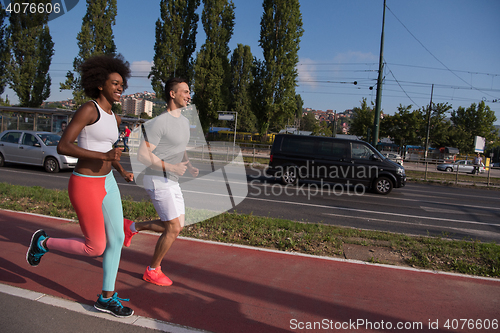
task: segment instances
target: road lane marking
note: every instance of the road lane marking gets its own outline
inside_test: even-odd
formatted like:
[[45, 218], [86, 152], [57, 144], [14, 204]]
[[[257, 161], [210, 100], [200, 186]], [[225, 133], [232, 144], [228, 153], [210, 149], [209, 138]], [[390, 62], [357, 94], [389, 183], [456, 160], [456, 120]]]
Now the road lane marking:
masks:
[[[492, 226], [498, 227], [500, 224], [496, 224], [473, 221], [459, 220], [450, 219], [435, 217], [429, 217], [414, 215], [383, 212], [351, 208], [334, 206], [329, 206], [307, 203], [296, 202], [292, 202], [277, 200], [271, 200], [268, 198], [261, 198], [247, 197], [247, 199], [259, 201], [273, 202], [278, 203], [296, 205], [312, 207], [328, 209], [346, 210], [347, 211], [359, 212], [373, 214], [388, 215], [393, 216], [406, 217], [420, 219], [434, 220], [439, 221], [459, 223]], [[195, 192], [193, 193], [208, 194], [201, 192]]]

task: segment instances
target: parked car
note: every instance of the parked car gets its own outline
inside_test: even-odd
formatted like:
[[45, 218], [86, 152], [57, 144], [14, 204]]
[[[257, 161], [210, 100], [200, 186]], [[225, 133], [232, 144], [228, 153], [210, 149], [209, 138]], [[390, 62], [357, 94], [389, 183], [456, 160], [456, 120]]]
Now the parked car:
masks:
[[399, 154], [390, 152], [382, 152], [383, 156], [397, 163], [402, 166], [403, 166], [403, 159]]
[[[474, 167], [473, 162], [472, 160], [459, 160], [453, 163], [448, 163], [438, 164], [437, 166], [437, 170], [450, 172], [457, 171], [457, 168], [459, 172], [471, 173], [471, 175], [474, 171]], [[484, 166], [479, 166], [479, 172], [484, 174], [485, 170]]]
[[61, 137], [54, 133], [39, 131], [9, 130], [0, 133], [0, 166], [3, 166], [6, 162], [33, 165], [43, 166], [46, 172], [57, 173], [60, 169], [75, 168], [78, 158], [57, 154], [57, 146]]
[[275, 138], [271, 151], [269, 166], [267, 174], [279, 178], [286, 185], [295, 185], [302, 179], [318, 180], [330, 182], [356, 185], [361, 184], [379, 194], [389, 194], [392, 189], [405, 186], [406, 176], [404, 168], [396, 163], [386, 158], [371, 145], [363, 141], [337, 138], [284, 134], [277, 134]]

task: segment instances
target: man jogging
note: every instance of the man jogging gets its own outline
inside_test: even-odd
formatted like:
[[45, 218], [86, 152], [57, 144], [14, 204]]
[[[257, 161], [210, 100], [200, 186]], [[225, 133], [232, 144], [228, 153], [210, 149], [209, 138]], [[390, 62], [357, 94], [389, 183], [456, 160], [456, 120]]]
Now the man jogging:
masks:
[[143, 140], [140, 145], [137, 157], [138, 161], [147, 166], [146, 172], [143, 181], [144, 187], [149, 195], [160, 218], [159, 220], [140, 222], [133, 222], [126, 219], [124, 225], [125, 237], [124, 246], [129, 246], [133, 235], [142, 230], [148, 230], [162, 233], [157, 242], [151, 262], [144, 272], [143, 279], [148, 282], [162, 286], [169, 286], [173, 282], [161, 271], [161, 263], [164, 257], [183, 228], [185, 221], [185, 202], [178, 181], [180, 177], [188, 170], [194, 178], [198, 175], [199, 170], [192, 166], [187, 156], [186, 149], [190, 136], [190, 126], [189, 121], [181, 112], [188, 104], [191, 98], [189, 86], [185, 80], [178, 78], [173, 78], [165, 83], [165, 93], [167, 105], [167, 110], [161, 115], [145, 124], [143, 128]]

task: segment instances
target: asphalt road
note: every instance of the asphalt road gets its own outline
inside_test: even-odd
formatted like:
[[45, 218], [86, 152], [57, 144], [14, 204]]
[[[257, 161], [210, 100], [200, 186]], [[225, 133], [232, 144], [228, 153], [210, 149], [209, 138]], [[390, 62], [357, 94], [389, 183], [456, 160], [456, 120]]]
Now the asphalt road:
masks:
[[[500, 197], [500, 191], [421, 184], [408, 184], [403, 188], [395, 189], [388, 195], [378, 195], [364, 191], [362, 187], [350, 188], [314, 182], [303, 182], [296, 187], [285, 186], [265, 176], [260, 169], [247, 168], [246, 185], [244, 180], [240, 181], [240, 185], [247, 188], [246, 198], [241, 197], [238, 201], [243, 200], [232, 210], [241, 213], [251, 213], [255, 215], [282, 218], [311, 223], [321, 223], [365, 229], [395, 232], [409, 234], [443, 236], [458, 239], [476, 239], [500, 243], [500, 208], [498, 204]], [[38, 186], [55, 189], [66, 189], [71, 170], [64, 170], [56, 174], [47, 174], [42, 168], [8, 165], [0, 169], [0, 182], [29, 186]], [[139, 201], [150, 200], [144, 189], [133, 183], [126, 183], [119, 175], [115, 173], [123, 197]], [[212, 184], [196, 191], [200, 194], [213, 199]], [[209, 165], [200, 165], [200, 176], [211, 172]], [[122, 160], [122, 165], [128, 170], [132, 170], [126, 155]], [[186, 191], [190, 191], [187, 186], [180, 185]]]

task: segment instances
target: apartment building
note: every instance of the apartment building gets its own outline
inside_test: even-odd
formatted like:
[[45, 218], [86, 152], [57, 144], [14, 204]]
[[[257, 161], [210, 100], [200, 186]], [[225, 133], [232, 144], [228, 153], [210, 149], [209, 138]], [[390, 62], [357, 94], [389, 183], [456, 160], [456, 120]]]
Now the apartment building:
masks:
[[125, 116], [125, 114], [139, 115], [143, 113], [143, 112], [147, 114], [147, 115], [151, 117], [152, 115], [153, 106], [153, 102], [150, 101], [145, 99], [135, 98], [127, 98], [122, 100], [122, 112]]

